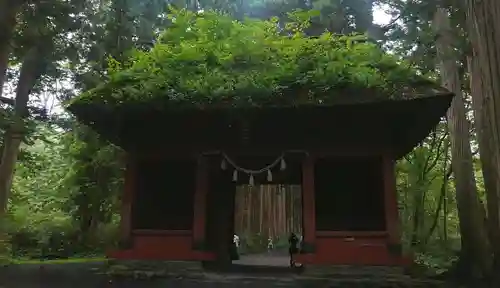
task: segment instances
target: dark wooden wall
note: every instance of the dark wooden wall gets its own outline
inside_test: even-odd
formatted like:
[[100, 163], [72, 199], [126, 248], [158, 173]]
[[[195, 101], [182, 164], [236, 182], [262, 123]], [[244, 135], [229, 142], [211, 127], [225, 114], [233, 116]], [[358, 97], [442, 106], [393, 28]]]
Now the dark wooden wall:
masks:
[[385, 231], [384, 182], [382, 157], [329, 157], [317, 159], [315, 165], [316, 230], [321, 231]]
[[196, 161], [188, 158], [184, 159], [176, 159], [160, 158], [155, 160], [139, 160], [136, 165], [134, 200], [132, 207], [133, 229], [174, 230], [191, 230], [193, 222], [193, 206], [196, 178]]

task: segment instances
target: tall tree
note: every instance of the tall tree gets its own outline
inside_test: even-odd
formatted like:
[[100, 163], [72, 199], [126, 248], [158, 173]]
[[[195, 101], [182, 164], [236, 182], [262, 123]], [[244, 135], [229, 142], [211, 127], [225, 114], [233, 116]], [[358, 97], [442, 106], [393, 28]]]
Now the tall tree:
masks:
[[22, 139], [25, 135], [25, 128], [24, 121], [28, 113], [28, 106], [29, 97], [42, 75], [46, 73], [49, 65], [58, 61], [53, 57], [56, 45], [64, 45], [67, 39], [59, 36], [74, 27], [71, 25], [76, 19], [70, 14], [80, 6], [78, 0], [66, 1], [61, 0], [48, 2], [38, 1], [18, 8], [22, 10], [15, 16], [17, 21], [16, 34], [6, 40], [8, 45], [15, 45], [16, 49], [11, 53], [7, 52], [7, 57], [19, 61], [21, 66], [17, 84], [14, 108], [14, 119], [4, 135], [2, 154], [0, 165], [0, 218], [5, 213], [12, 182], [13, 173]]
[[[500, 272], [500, 245], [495, 243], [500, 243], [500, 125], [500, 31], [500, 2], [495, 0], [466, 0], [465, 5], [467, 17], [467, 29], [469, 33], [473, 52], [472, 67], [472, 73], [473, 87], [480, 88], [471, 95], [476, 103], [475, 107], [480, 108], [475, 115], [481, 119], [481, 126], [479, 131], [482, 149], [481, 154], [487, 197], [489, 229], [491, 242], [497, 245], [493, 245], [496, 270]], [[473, 67], [482, 67], [476, 69]]]
[[9, 57], [11, 50], [11, 42], [17, 21], [16, 17], [20, 9], [26, 1], [22, 0], [0, 0], [0, 27], [2, 27], [0, 30], [0, 97], [2, 96], [3, 88], [5, 80], [6, 72], [8, 67]]
[[469, 123], [466, 117], [466, 111], [463, 99], [462, 86], [459, 75], [458, 63], [456, 55], [456, 41], [449, 20], [449, 12], [444, 8], [437, 8], [434, 20], [437, 37], [436, 46], [440, 72], [443, 86], [454, 92], [456, 96], [453, 100], [447, 115], [451, 143], [452, 163], [460, 223], [461, 241], [462, 242], [460, 263], [466, 267], [462, 272], [471, 272], [473, 277], [481, 278], [489, 275], [490, 263], [490, 254], [484, 219], [477, 192], [469, 135]]

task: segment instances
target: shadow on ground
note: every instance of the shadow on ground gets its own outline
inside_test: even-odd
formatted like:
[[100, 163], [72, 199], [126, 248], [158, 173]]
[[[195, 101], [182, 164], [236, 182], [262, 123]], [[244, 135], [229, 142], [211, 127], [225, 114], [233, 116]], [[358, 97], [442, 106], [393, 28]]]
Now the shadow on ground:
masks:
[[292, 287], [316, 288], [339, 287], [445, 287], [442, 283], [423, 281], [399, 281], [381, 278], [373, 279], [343, 279], [314, 277], [307, 277], [291, 273], [289, 274], [266, 275], [229, 273], [205, 273], [168, 275], [164, 277], [149, 279], [135, 279], [129, 276], [125, 277], [111, 276], [104, 272], [105, 265], [101, 263], [72, 263], [70, 264], [51, 264], [45, 265], [35, 264], [12, 265], [0, 269], [0, 288], [99, 288], [103, 287], [138, 288], [168, 287], [181, 288], [216, 287], [220, 288], [233, 287], [243, 288]]

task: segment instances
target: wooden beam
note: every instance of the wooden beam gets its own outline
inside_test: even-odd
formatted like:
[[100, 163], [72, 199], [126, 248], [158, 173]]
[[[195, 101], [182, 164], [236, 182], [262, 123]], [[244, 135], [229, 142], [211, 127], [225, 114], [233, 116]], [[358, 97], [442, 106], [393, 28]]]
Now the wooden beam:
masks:
[[134, 158], [127, 154], [126, 159], [126, 163], [125, 178], [124, 189], [122, 197], [120, 215], [121, 215], [120, 230], [120, 245], [122, 249], [131, 249], [133, 245], [132, 228], [132, 207], [135, 194], [136, 186], [136, 162]]
[[206, 244], [206, 235], [205, 222], [207, 201], [208, 185], [208, 160], [205, 156], [200, 156], [198, 160], [196, 180], [196, 189], [194, 197], [194, 203], [193, 232], [193, 250], [204, 251], [207, 249]]
[[315, 254], [316, 233], [315, 204], [314, 168], [314, 156], [308, 155], [303, 162], [302, 169], [303, 179], [302, 183], [303, 219], [303, 249], [302, 253], [307, 254]]
[[388, 155], [383, 156], [383, 166], [384, 188], [384, 199], [386, 219], [386, 227], [388, 234], [389, 245], [399, 245], [401, 241], [401, 234], [399, 220], [399, 215], [397, 195], [396, 185], [395, 166], [395, 161]]

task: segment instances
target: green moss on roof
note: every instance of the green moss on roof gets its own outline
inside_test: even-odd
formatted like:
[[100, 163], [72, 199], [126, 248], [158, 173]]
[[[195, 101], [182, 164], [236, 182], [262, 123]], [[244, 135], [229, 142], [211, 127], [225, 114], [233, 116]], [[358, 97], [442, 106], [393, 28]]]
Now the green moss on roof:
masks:
[[341, 97], [350, 97], [337, 91], [370, 91], [387, 98], [410, 98], [435, 93], [438, 86], [419, 76], [407, 65], [399, 64], [396, 58], [383, 52], [376, 44], [368, 42], [363, 35], [342, 36], [325, 33], [314, 39], [303, 34], [308, 21], [303, 12], [290, 15], [291, 21], [284, 30], [280, 29], [276, 19], [265, 21], [248, 19], [242, 22], [236, 21], [227, 16], [212, 12], [197, 13], [181, 10], [170, 15], [173, 23], [161, 36], [150, 52], [135, 51], [129, 61], [123, 64], [110, 61], [109, 79], [97, 87], [82, 94], [71, 101], [70, 105], [103, 104], [110, 107], [138, 103], [155, 103], [171, 107], [182, 106], [203, 108], [213, 106], [248, 107], [272, 105], [333, 104]]

